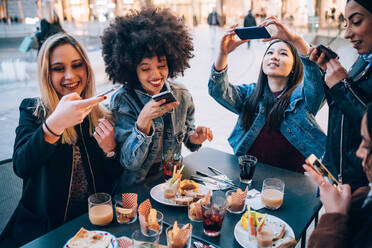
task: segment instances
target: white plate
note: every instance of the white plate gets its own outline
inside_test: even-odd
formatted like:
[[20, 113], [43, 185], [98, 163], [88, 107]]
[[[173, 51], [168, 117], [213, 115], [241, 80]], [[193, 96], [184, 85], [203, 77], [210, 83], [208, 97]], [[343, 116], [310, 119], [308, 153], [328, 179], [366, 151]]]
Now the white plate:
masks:
[[[96, 230], [91, 231], [94, 232], [98, 234], [105, 235], [110, 235], [112, 238], [110, 244], [107, 248], [118, 248], [118, 242], [115, 236], [108, 232]], [[68, 248], [67, 244], [73, 237], [69, 239], [63, 247], [64, 248]]]
[[[164, 182], [164, 183], [156, 185], [151, 189], [150, 194], [153, 199], [158, 202], [167, 205], [172, 206], [187, 207], [187, 205], [176, 204], [175, 202], [169, 200], [164, 198], [164, 191], [166, 186], [166, 182]], [[199, 184], [199, 193], [204, 194], [204, 195], [208, 194], [209, 190], [206, 186]]]
[[[241, 224], [241, 220], [239, 220], [239, 221], [235, 226], [234, 231], [234, 235], [236, 240], [242, 247], [247, 248], [257, 248], [257, 241], [255, 240], [250, 240], [249, 237], [248, 231], [243, 228]], [[271, 222], [279, 222], [285, 225], [285, 229], [286, 231], [282, 239], [279, 240], [274, 242], [274, 244], [284, 239], [294, 238], [295, 236], [293, 231], [291, 227], [285, 222], [279, 218], [272, 215], [268, 215], [266, 221]]]

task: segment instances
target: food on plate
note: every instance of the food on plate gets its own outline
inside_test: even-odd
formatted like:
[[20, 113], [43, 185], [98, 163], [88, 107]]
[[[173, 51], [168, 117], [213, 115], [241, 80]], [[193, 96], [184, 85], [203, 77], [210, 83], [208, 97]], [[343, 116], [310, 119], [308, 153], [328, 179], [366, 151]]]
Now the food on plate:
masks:
[[294, 238], [290, 237], [285, 237], [281, 239], [276, 242], [275, 243], [277, 248], [295, 248], [297, 244], [297, 242]]
[[250, 206], [248, 206], [248, 208], [246, 212], [242, 215], [241, 220], [241, 224], [244, 229], [248, 231], [250, 235], [255, 237], [256, 235], [256, 229], [262, 227], [263, 224], [265, 224], [265, 219], [266, 221], [267, 214], [264, 215], [264, 217], [261, 213], [253, 211], [250, 210]]
[[202, 220], [202, 209], [201, 205], [204, 204], [208, 204], [210, 201], [211, 196], [211, 192], [209, 190], [208, 194], [201, 199], [200, 199], [195, 202], [190, 203], [190, 205], [188, 211], [189, 218], [192, 220]]
[[176, 196], [176, 198], [174, 198], [175, 203], [179, 205], [185, 205], [185, 206], [189, 204], [189, 203], [193, 201], [193, 198], [189, 196]]
[[136, 215], [136, 213], [135, 209], [130, 209], [124, 208], [117, 206], [116, 206], [115, 210], [116, 208], [117, 219], [119, 223], [127, 223], [131, 221]]
[[109, 247], [112, 237], [111, 235], [102, 235], [95, 232], [89, 231], [82, 227], [78, 232], [66, 245], [66, 247], [75, 248], [105, 248]]
[[180, 182], [179, 191], [179, 192], [181, 195], [185, 195], [192, 196], [194, 194], [199, 192], [199, 186], [195, 181], [186, 179]]
[[168, 248], [184, 248], [190, 240], [192, 231], [192, 225], [189, 223], [185, 225], [181, 228], [178, 227], [178, 225], [177, 221], [175, 221], [172, 229], [168, 231], [167, 236], [167, 238]]
[[171, 200], [176, 197], [177, 192], [179, 187], [182, 176], [182, 174], [181, 174], [184, 167], [183, 165], [180, 170], [176, 171], [176, 166], [174, 166], [172, 177], [167, 181], [165, 186], [164, 193], [164, 198], [168, 200]]
[[147, 228], [154, 231], [159, 232], [161, 228], [157, 220], [157, 210], [152, 208], [151, 207], [149, 215], [147, 217]]
[[245, 201], [248, 190], [248, 187], [246, 187], [245, 191], [242, 191], [239, 187], [236, 192], [233, 192], [229, 195], [226, 198], [228, 206], [228, 209], [233, 212], [236, 212], [243, 211], [245, 205]]

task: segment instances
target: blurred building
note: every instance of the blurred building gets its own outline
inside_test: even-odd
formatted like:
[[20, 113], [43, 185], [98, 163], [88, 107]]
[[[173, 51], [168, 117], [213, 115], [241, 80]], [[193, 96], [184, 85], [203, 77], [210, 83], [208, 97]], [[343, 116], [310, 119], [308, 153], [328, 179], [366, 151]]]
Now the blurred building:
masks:
[[322, 27], [337, 27], [340, 14], [343, 12], [347, 0], [0, 0], [0, 18], [5, 19], [9, 22], [25, 22], [26, 18], [36, 18], [40, 19], [50, 16], [54, 10], [61, 20], [65, 20], [69, 22], [87, 22], [93, 20], [104, 22], [116, 16], [124, 15], [132, 9], [139, 9], [143, 6], [153, 4], [159, 7], [169, 7], [190, 26], [201, 24], [205, 24], [209, 12], [215, 7], [220, 14], [227, 25], [236, 24], [234, 23], [242, 24], [244, 17], [251, 8], [259, 23], [259, 21], [270, 15], [274, 15], [283, 20], [286, 24], [291, 25], [306, 27], [310, 24]]

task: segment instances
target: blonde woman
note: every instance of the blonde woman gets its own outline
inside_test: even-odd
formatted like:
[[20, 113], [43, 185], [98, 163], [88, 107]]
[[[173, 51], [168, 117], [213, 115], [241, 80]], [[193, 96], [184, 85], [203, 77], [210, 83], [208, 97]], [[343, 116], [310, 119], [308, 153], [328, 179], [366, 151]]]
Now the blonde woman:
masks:
[[95, 97], [94, 75], [85, 51], [79, 43], [72, 37], [63, 33], [59, 33], [48, 38], [43, 45], [38, 56], [38, 72], [41, 97], [24, 99], [21, 104], [19, 125], [16, 130], [16, 135], [13, 158], [15, 173], [23, 179], [23, 192], [22, 197], [10, 221], [3, 232], [0, 239], [0, 247], [15, 247], [20, 246], [38, 237], [87, 211], [87, 199], [90, 194], [97, 192], [112, 193], [116, 177], [121, 176], [122, 168], [113, 155], [116, 146], [113, 128], [108, 120], [109, 116], [108, 112], [98, 104], [106, 97]]

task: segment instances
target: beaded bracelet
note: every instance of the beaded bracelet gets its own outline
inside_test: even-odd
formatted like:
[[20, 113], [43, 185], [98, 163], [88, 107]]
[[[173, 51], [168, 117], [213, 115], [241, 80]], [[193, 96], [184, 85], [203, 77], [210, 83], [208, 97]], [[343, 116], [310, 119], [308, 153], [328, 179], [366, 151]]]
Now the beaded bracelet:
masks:
[[46, 123], [46, 121], [43, 122], [46, 128], [53, 136], [57, 137], [61, 137], [62, 135], [63, 134], [58, 135], [60, 134], [57, 134], [50, 129]]

